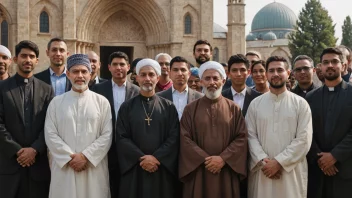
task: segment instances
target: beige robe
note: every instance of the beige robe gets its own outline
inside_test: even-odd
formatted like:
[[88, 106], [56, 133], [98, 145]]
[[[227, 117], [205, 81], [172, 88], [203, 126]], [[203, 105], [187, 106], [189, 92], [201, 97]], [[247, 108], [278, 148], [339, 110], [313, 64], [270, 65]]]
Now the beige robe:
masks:
[[[312, 138], [312, 121], [310, 108], [307, 102], [303, 98], [288, 91], [286, 91], [278, 96], [268, 92], [252, 101], [250, 105], [246, 116], [246, 120], [248, 131], [248, 141], [250, 154], [249, 169], [250, 171], [248, 180], [248, 198], [303, 198], [307, 197], [307, 179], [308, 181], [306, 155], [310, 149]], [[274, 180], [266, 177], [261, 170], [260, 161], [265, 158], [274, 158], [282, 165], [282, 175], [280, 179]]]
[[[45, 124], [45, 139], [52, 156], [51, 167], [51, 171], [50, 198], [110, 198], [107, 153], [111, 145], [112, 139], [112, 121], [110, 105], [106, 98], [89, 90], [87, 90], [80, 94], [71, 90], [65, 94], [55, 97], [51, 102], [48, 108]], [[81, 172], [76, 172], [67, 164], [71, 159], [70, 155], [76, 153], [82, 152], [89, 160], [87, 169]]]

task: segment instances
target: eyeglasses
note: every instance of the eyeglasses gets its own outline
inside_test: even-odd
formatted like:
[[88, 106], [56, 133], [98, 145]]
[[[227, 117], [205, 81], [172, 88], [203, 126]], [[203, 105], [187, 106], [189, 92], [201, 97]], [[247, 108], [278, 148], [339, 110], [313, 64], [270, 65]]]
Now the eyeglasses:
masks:
[[200, 82], [200, 79], [195, 79], [197, 80], [188, 80], [188, 82], [189, 84], [198, 83]]
[[296, 68], [295, 67], [294, 72], [301, 73], [302, 71], [307, 72], [311, 69], [313, 68], [308, 66], [304, 66], [302, 67]]
[[159, 62], [160, 67], [161, 66], [165, 65], [166, 66], [170, 66], [170, 63], [168, 62]]
[[341, 61], [337, 59], [332, 59], [334, 60], [324, 60], [322, 63], [323, 66], [329, 66], [331, 62], [331, 65], [335, 66], [336, 65], [340, 63], [344, 63], [342, 62]]

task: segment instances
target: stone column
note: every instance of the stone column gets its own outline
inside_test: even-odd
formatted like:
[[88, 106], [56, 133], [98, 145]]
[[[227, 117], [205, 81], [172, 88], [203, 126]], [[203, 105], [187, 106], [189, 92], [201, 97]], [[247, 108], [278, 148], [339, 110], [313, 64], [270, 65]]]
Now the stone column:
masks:
[[63, 37], [66, 41], [67, 43], [68, 51], [72, 54], [76, 53], [76, 42], [77, 40], [76, 35], [77, 25], [76, 20], [77, 22], [76, 13], [76, 0], [63, 0]]
[[201, 12], [199, 13], [200, 15], [200, 28], [201, 26], [200, 33], [200, 38], [196, 38], [199, 39], [205, 39], [209, 41], [211, 45], [213, 42], [213, 0], [199, 0], [200, 2], [200, 8]]
[[[171, 45], [170, 45], [168, 50], [169, 50], [170, 55], [174, 56], [179, 53], [180, 53], [182, 46], [183, 36], [184, 30], [183, 23], [184, 25], [183, 6], [185, 4], [184, 0], [171, 0], [170, 11], [170, 24], [171, 28], [170, 35], [171, 40], [170, 41]], [[176, 47], [173, 45], [181, 45], [181, 47]]]
[[18, 43], [23, 40], [30, 40], [30, 36], [29, 9], [29, 1], [25, 1], [19, 0], [17, 2], [17, 39], [16, 43]]
[[245, 30], [245, 0], [229, 0], [228, 3], [228, 25], [227, 23], [228, 29], [227, 39], [228, 51], [228, 58], [232, 55], [240, 53], [243, 54], [246, 52]]

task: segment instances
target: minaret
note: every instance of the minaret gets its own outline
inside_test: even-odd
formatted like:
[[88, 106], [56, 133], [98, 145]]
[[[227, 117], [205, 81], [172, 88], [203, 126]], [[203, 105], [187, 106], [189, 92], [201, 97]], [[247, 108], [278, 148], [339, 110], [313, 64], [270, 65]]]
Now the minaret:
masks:
[[228, 58], [232, 55], [240, 53], [243, 54], [246, 52], [245, 30], [245, 0], [228, 0], [228, 25], [227, 23], [228, 29], [227, 37], [228, 51]]

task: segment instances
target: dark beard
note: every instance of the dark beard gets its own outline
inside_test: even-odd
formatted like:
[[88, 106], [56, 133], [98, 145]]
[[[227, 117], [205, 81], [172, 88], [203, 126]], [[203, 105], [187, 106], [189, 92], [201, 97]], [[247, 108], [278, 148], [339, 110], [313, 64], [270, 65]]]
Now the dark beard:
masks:
[[283, 83], [278, 85], [274, 85], [270, 82], [269, 81], [270, 87], [271, 87], [275, 89], [279, 89], [285, 86], [286, 86], [286, 82]]
[[201, 57], [199, 57], [195, 59], [198, 64], [201, 65], [204, 63], [209, 61], [210, 59], [210, 57], [205, 56], [204, 55], [205, 59], [204, 61], [199, 58]]
[[331, 76], [324, 75], [324, 78], [327, 80], [332, 81], [338, 79], [339, 76], [340, 75], [336, 74]]

